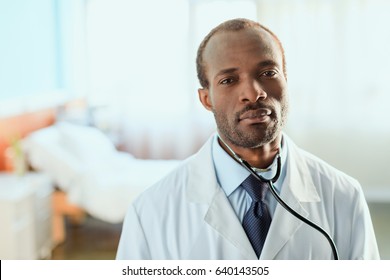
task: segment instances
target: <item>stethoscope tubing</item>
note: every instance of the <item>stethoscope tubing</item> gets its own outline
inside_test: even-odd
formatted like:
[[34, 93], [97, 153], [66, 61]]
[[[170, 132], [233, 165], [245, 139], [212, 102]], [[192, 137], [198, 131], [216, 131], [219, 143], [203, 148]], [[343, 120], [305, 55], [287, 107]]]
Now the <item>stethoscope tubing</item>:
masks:
[[261, 182], [267, 183], [269, 187], [271, 193], [278, 203], [284, 207], [287, 211], [297, 218], [315, 229], [325, 236], [331, 247], [334, 259], [335, 260], [339, 260], [339, 256], [337, 248], [333, 240], [329, 234], [322, 228], [313, 222], [304, 217], [298, 213], [293, 209], [281, 198], [277, 192], [273, 183], [277, 180], [280, 174], [281, 164], [281, 160], [279, 154], [278, 156], [277, 163], [278, 167], [277, 169], [277, 173], [273, 179], [268, 180], [257, 174], [249, 164], [245, 160], [241, 159], [241, 163], [255, 178]]
[[231, 149], [230, 146], [225, 143], [222, 138], [218, 134], [218, 137], [222, 142], [230, 151], [236, 160], [246, 169], [258, 180], [263, 183], [267, 183], [272, 194], [276, 201], [291, 214], [303, 222], [307, 224], [323, 234], [329, 243], [333, 254], [334, 260], [339, 260], [339, 256], [337, 248], [334, 241], [328, 233], [322, 228], [313, 222], [304, 217], [298, 213], [293, 209], [280, 197], [275, 188], [274, 184], [278, 179], [280, 175], [281, 171], [281, 158], [279, 152], [277, 155], [277, 171], [275, 176], [271, 179], [266, 179], [257, 173], [254, 169], [249, 163], [244, 160]]

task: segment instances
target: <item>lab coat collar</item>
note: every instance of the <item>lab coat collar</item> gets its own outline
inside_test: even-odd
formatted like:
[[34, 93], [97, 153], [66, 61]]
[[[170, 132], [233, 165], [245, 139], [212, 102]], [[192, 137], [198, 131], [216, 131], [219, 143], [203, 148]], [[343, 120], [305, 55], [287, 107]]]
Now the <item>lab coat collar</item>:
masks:
[[214, 137], [210, 137], [209, 139], [197, 153], [188, 159], [188, 165], [189, 173], [188, 181], [187, 198], [190, 202], [210, 204], [214, 197], [220, 187], [218, 185], [214, 168], [211, 155], [212, 139]]
[[[296, 200], [300, 202], [320, 202], [321, 200], [318, 194], [315, 186], [312, 179], [312, 173], [307, 165], [307, 161], [303, 157], [302, 152], [287, 135], [284, 134], [283, 136], [288, 146], [287, 169], [286, 179], [284, 183], [287, 187], [287, 189], [290, 189]], [[282, 193], [283, 196], [283, 190]]]
[[[315, 188], [307, 162], [302, 158], [302, 154], [299, 153], [299, 149], [285, 134], [284, 137], [288, 146], [287, 169], [286, 178], [283, 184], [282, 191], [280, 195], [285, 202], [293, 209], [306, 218], [310, 218], [308, 213], [303, 206], [304, 203], [309, 202], [320, 202], [321, 200]], [[296, 232], [303, 224], [303, 222], [292, 215], [279, 204], [276, 209], [260, 259], [274, 259], [280, 250], [289, 242]]]
[[256, 259], [256, 255], [251, 245], [241, 224], [222, 189], [218, 184], [212, 159], [212, 155], [211, 146], [213, 136], [208, 141], [194, 157], [188, 166], [191, 170], [189, 173], [187, 195], [187, 200], [194, 203], [200, 203], [209, 205], [209, 206], [204, 218], [205, 222], [215, 230], [228, 242], [237, 248], [240, 252], [244, 259]]
[[[213, 135], [200, 150], [190, 159], [190, 163], [188, 167], [191, 171], [188, 179], [189, 183], [187, 194], [188, 199], [193, 202], [206, 203], [210, 203], [215, 194], [220, 188], [217, 182], [216, 175], [211, 155]], [[302, 157], [298, 148], [287, 135], [283, 134], [287, 146], [288, 144], [287, 168], [286, 178], [283, 185], [290, 189], [295, 199], [300, 202], [318, 202], [320, 199], [313, 182], [311, 173], [306, 162]]]
[[[210, 206], [204, 218], [206, 223], [212, 227], [224, 238], [237, 248], [246, 259], [256, 259], [255, 253], [246, 235], [240, 222], [230, 204], [225, 194], [217, 182], [215, 171], [212, 160], [212, 136], [198, 153], [193, 156], [189, 161], [188, 168], [190, 168], [188, 180], [187, 198], [190, 202], [206, 204]], [[287, 171], [285, 180], [282, 189], [281, 196], [292, 208], [305, 217], [310, 216], [303, 207], [301, 203], [308, 202], [319, 202], [320, 198], [312, 181], [310, 171], [305, 160], [299, 152], [299, 148], [285, 135], [284, 135], [288, 148]], [[274, 259], [277, 254], [290, 239], [302, 224], [302, 222], [287, 212], [279, 204], [276, 209], [260, 259]]]

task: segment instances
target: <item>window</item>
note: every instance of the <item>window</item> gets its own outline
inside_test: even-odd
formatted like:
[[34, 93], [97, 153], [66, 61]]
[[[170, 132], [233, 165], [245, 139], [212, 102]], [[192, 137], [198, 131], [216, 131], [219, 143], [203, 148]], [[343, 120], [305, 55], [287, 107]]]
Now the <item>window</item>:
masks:
[[255, 1], [190, 1], [176, 0], [160, 1], [156, 0], [140, 1], [112, 1], [96, 0], [87, 2], [87, 31], [89, 86], [88, 95], [92, 103], [101, 104], [111, 104], [133, 118], [152, 120], [163, 117], [182, 117], [194, 112], [194, 108], [197, 104], [197, 84], [195, 68], [195, 56], [196, 50], [201, 40], [212, 26], [226, 19], [237, 16], [256, 18], [256, 6]]

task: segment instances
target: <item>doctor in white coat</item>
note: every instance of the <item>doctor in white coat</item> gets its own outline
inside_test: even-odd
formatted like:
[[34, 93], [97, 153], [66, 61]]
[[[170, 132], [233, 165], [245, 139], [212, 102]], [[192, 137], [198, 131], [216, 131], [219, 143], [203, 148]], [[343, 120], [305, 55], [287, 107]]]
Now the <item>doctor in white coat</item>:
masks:
[[140, 195], [129, 207], [124, 223], [116, 259], [333, 259], [334, 255], [327, 239], [319, 232], [295, 217], [278, 204], [268, 191], [265, 201], [272, 219], [261, 254], [257, 256], [242, 225], [243, 218], [251, 204], [251, 198], [241, 184], [250, 173], [237, 162], [232, 155], [232, 151], [248, 162], [258, 173], [267, 178], [272, 178], [277, 171], [276, 155], [281, 157], [281, 174], [275, 184], [277, 191], [285, 202], [298, 213], [322, 227], [332, 238], [338, 250], [340, 259], [379, 259], [378, 249], [368, 208], [360, 185], [356, 180], [330, 166], [321, 160], [297, 147], [282, 130], [288, 110], [287, 81], [284, 52], [280, 41], [270, 30], [255, 22], [244, 19], [235, 19], [220, 24], [207, 35], [199, 47], [197, 58], [198, 77], [202, 87], [199, 91], [199, 98], [204, 107], [214, 114], [218, 130], [196, 154], [186, 160], [176, 169]]

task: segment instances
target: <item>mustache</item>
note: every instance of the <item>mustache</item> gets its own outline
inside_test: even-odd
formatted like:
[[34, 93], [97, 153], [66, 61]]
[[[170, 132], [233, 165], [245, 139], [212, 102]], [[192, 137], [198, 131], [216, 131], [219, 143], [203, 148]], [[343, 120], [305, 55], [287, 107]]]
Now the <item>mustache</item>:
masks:
[[275, 113], [275, 107], [270, 105], [265, 104], [256, 102], [256, 103], [251, 104], [247, 105], [241, 110], [235, 114], [235, 118], [237, 122], [238, 121], [240, 120], [242, 115], [247, 112], [250, 111], [265, 110], [269, 110], [271, 111], [271, 115], [274, 115]]

